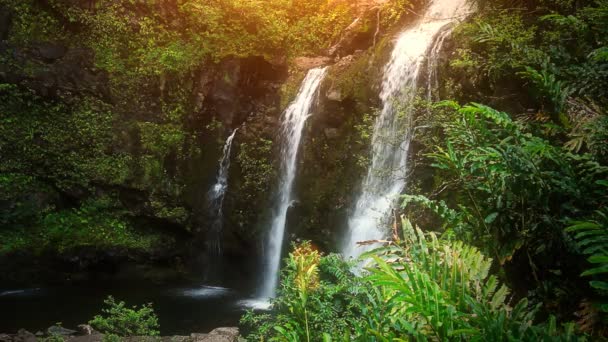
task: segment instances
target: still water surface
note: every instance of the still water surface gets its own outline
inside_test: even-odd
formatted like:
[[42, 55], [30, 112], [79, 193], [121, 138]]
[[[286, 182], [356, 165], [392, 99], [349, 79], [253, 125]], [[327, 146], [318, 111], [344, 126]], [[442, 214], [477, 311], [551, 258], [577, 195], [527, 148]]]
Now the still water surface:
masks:
[[0, 333], [13, 333], [22, 327], [32, 332], [41, 331], [58, 322], [67, 328], [74, 328], [79, 324], [85, 323], [102, 310], [104, 298], [112, 294], [116, 299], [125, 301], [130, 305], [152, 303], [158, 316], [162, 335], [188, 335], [193, 332], [206, 332], [221, 326], [237, 326], [240, 317], [246, 310], [242, 303], [249, 295], [246, 290], [204, 285], [199, 283], [186, 283], [169, 285], [157, 285], [143, 281], [124, 283], [89, 283], [72, 286], [20, 289], [0, 288]]

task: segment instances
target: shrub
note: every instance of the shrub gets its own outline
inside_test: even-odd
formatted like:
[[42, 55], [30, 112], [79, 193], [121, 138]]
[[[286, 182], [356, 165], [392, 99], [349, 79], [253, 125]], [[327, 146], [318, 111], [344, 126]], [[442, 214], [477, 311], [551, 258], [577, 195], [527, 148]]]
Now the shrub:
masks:
[[306, 241], [303, 245], [295, 246], [287, 261], [286, 266], [282, 272], [282, 279], [277, 298], [273, 301], [273, 309], [272, 313], [258, 314], [249, 311], [242, 319], [241, 323], [247, 332], [247, 340], [254, 341], [323, 341], [328, 336], [349, 336], [354, 323], [363, 317], [360, 309], [366, 292], [371, 291], [350, 271], [351, 265], [347, 263], [338, 255], [322, 256]]
[[459, 241], [415, 229], [405, 218], [402, 223], [404, 239], [391, 242], [386, 246], [367, 253], [362, 257], [374, 259], [365, 273], [356, 275], [349, 271], [350, 265], [336, 255], [322, 257], [306, 243], [298, 247], [291, 253], [284, 270], [280, 291], [273, 304], [273, 311], [260, 315], [249, 313], [242, 319], [242, 323], [252, 328], [247, 340], [256, 341], [430, 341], [472, 340], [477, 341], [584, 341], [584, 337], [575, 335], [575, 326], [571, 323], [558, 327], [555, 317], [550, 317], [546, 323], [536, 323], [539, 306], [530, 305], [526, 298], [512, 304], [508, 299], [510, 290], [490, 273], [493, 261], [476, 248]]
[[95, 329], [106, 334], [110, 334], [122, 336], [159, 336], [159, 325], [157, 316], [155, 314], [151, 303], [143, 305], [139, 308], [136, 305], [129, 309], [123, 301], [117, 302], [111, 295], [104, 302], [106, 306], [102, 311], [102, 315], [97, 315], [88, 323]]

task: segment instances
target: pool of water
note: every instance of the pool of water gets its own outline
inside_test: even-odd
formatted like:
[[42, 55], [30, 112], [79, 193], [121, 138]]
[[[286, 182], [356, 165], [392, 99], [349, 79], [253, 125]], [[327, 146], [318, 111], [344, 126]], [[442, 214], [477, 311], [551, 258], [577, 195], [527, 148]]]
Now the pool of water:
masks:
[[221, 326], [237, 326], [241, 315], [246, 311], [251, 290], [206, 285], [201, 283], [184, 283], [168, 285], [157, 285], [144, 281], [137, 282], [101, 283], [91, 283], [57, 287], [20, 289], [0, 288], [0, 332], [13, 333], [22, 327], [33, 332], [42, 331], [60, 321], [65, 328], [74, 328], [79, 324], [85, 323], [102, 310], [104, 298], [110, 295], [131, 305], [139, 305], [152, 302], [157, 314], [163, 335], [188, 335], [193, 332], [206, 332]]

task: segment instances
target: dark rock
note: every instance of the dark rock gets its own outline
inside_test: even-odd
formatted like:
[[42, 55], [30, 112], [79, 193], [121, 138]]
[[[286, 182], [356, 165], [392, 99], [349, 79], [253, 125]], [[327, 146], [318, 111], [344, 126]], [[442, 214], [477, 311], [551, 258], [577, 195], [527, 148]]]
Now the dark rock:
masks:
[[47, 333], [50, 335], [54, 335], [67, 336], [76, 335], [77, 331], [69, 329], [59, 326], [52, 326], [47, 329]]
[[253, 56], [245, 58], [227, 58], [218, 64], [201, 67], [212, 71], [201, 71], [195, 78], [196, 85], [193, 96], [195, 108], [197, 109], [195, 116], [196, 125], [207, 125], [213, 117], [223, 123], [225, 127], [236, 128], [256, 113], [260, 113], [266, 108], [272, 108], [279, 98], [277, 93], [279, 86], [288, 75], [288, 66], [272, 64], [262, 57]]
[[10, 335], [4, 334], [0, 334], [0, 342], [10, 342], [12, 341], [12, 337]]
[[206, 341], [213, 342], [238, 342], [239, 336], [239, 329], [236, 327], [222, 327], [215, 329], [209, 333], [209, 336]]
[[379, 21], [381, 8], [378, 3], [374, 3], [374, 1], [367, 1], [366, 6], [362, 6], [358, 18], [349, 25], [344, 31], [339, 41], [328, 50], [327, 53], [330, 57], [338, 57], [351, 54], [358, 50], [364, 50], [375, 44], [375, 40], [377, 39]]
[[67, 338], [69, 339], [66, 341], [73, 342], [99, 342], [103, 341], [103, 339], [104, 335], [98, 333], [94, 333], [96, 334], [81, 336]]
[[[208, 341], [210, 340], [197, 339], [199, 340], [193, 338], [189, 336], [165, 336], [161, 337], [147, 336], [134, 336], [130, 337], [122, 338], [121, 341], [128, 342], [181, 342], [204, 341]], [[97, 342], [97, 340], [72, 340], [72, 339], [68, 341], [79, 342]], [[201, 335], [208, 336], [203, 334], [192, 334], [195, 335]]]
[[93, 335], [94, 331], [95, 332], [93, 328], [90, 325], [86, 324], [82, 324], [77, 326], [78, 332], [81, 335], [85, 335], [85, 336], [89, 335]]
[[194, 333], [190, 335], [191, 341], [196, 342], [237, 342], [239, 339], [239, 332], [238, 328], [234, 327], [223, 327], [215, 329], [208, 334]]
[[207, 338], [208, 334], [196, 333], [192, 333], [190, 336], [191, 340], [195, 342], [203, 341]]
[[238, 103], [235, 99], [238, 98], [239, 92], [239, 84], [241, 77], [241, 64], [239, 59], [228, 59], [222, 63], [214, 81], [212, 89], [210, 93], [210, 99], [215, 105], [216, 112], [219, 120], [220, 120], [227, 126], [231, 127], [234, 120], [235, 113], [237, 109]]
[[52, 61], [57, 60], [65, 56], [67, 51], [66, 47], [61, 45], [50, 43], [43, 43], [38, 46], [38, 51], [41, 57], [47, 61]]
[[338, 129], [334, 128], [328, 128], [324, 130], [324, 132], [325, 136], [329, 139], [336, 139], [340, 137], [340, 134]]
[[167, 336], [169, 337], [164, 337], [162, 338], [162, 342], [190, 342], [191, 340], [192, 339], [188, 336]]
[[12, 13], [7, 9], [1, 6], [0, 7], [0, 41], [7, 40], [10, 30], [12, 18]]
[[36, 336], [32, 333], [26, 330], [22, 329], [20, 329], [17, 334], [13, 336], [13, 341], [16, 342], [36, 342], [37, 340]]
[[220, 327], [210, 332], [210, 335], [222, 335], [229, 336], [238, 337], [239, 333], [239, 329], [236, 327]]
[[193, 341], [200, 342], [235, 342], [239, 340], [234, 340], [229, 337], [221, 335], [209, 335], [203, 339], [199, 340], [195, 340]]
[[195, 90], [195, 110], [199, 111], [203, 109], [203, 105], [205, 100], [208, 95], [212, 85], [213, 77], [213, 69], [209, 68], [205, 65], [199, 73], [197, 77], [197, 86]]
[[[68, 103], [72, 97], [83, 95], [91, 95], [104, 100], [111, 101], [108, 77], [106, 73], [97, 71], [94, 67], [94, 56], [92, 50], [80, 48], [67, 49], [59, 45], [48, 43], [43, 43], [35, 46], [31, 49], [24, 49], [8, 46], [14, 53], [15, 63], [23, 65], [31, 64], [36, 66], [30, 71], [26, 71], [0, 67], [0, 82], [20, 85], [31, 89], [41, 96], [55, 98], [60, 95]], [[40, 62], [47, 62], [43, 67]]]

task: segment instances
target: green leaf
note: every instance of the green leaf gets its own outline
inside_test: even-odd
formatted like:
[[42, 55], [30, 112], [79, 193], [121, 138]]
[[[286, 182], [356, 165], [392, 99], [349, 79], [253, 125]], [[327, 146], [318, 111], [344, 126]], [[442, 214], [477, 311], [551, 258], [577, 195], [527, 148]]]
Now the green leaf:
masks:
[[591, 263], [597, 264], [598, 263], [608, 263], [608, 256], [604, 255], [594, 255], [590, 257], [589, 256], [588, 261]]
[[608, 282], [598, 281], [592, 281], [588, 283], [592, 286], [590, 287], [592, 287], [599, 290], [608, 291]]
[[485, 221], [485, 223], [489, 224], [493, 223], [496, 219], [498, 217], [499, 213], [495, 212], [487, 216], [484, 221]]
[[608, 265], [606, 265], [599, 267], [590, 269], [582, 273], [581, 276], [587, 276], [599, 274], [608, 273]]

